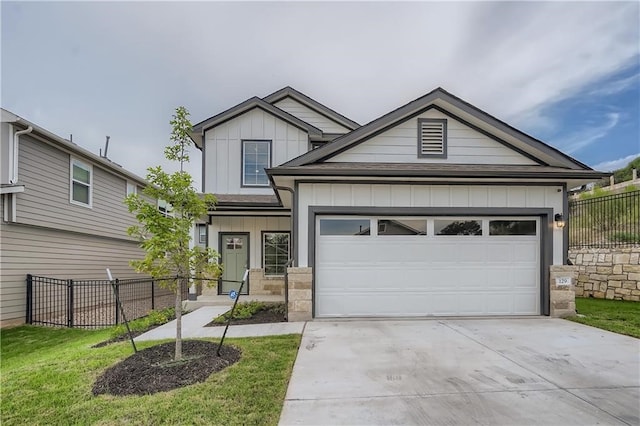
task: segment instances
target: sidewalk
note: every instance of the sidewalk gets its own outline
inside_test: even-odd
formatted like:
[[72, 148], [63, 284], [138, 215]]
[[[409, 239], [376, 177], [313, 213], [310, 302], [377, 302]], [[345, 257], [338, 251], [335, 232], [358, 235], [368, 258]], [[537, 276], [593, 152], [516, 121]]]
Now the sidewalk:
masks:
[[[221, 326], [213, 327], [206, 327], [204, 326], [218, 316], [229, 310], [229, 306], [206, 306], [182, 316], [182, 338], [191, 338], [221, 337], [225, 327]], [[227, 337], [247, 337], [277, 335], [294, 334], [301, 334], [304, 328], [305, 322], [283, 322], [279, 323], [272, 323], [245, 325], [231, 325], [227, 333]], [[175, 338], [175, 320], [147, 332], [135, 338], [134, 341], [142, 341], [168, 339]]]

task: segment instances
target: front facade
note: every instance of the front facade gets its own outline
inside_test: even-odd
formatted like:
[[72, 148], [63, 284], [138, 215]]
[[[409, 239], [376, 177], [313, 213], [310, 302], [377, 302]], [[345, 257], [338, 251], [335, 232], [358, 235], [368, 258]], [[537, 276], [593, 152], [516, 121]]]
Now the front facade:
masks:
[[1, 139], [1, 213], [0, 288], [1, 307], [0, 322], [1, 326], [24, 323], [26, 307], [26, 274], [65, 279], [107, 279], [105, 268], [110, 268], [115, 278], [130, 278], [136, 275], [129, 265], [129, 260], [142, 257], [138, 243], [127, 235], [126, 229], [137, 222], [122, 200], [128, 193], [141, 191], [145, 184], [144, 180], [108, 160], [79, 147], [6, 110], [2, 110]]
[[[515, 129], [439, 88], [362, 127], [288, 87], [263, 99], [254, 98], [195, 126], [193, 139], [203, 148], [203, 190], [217, 194], [220, 204], [210, 215], [208, 243], [220, 250], [229, 281], [246, 265], [251, 271], [248, 293], [283, 292], [284, 259], [290, 261], [288, 295], [289, 318], [464, 316], [505, 315], [552, 315], [555, 286], [549, 272], [566, 263], [567, 229], [561, 226], [567, 215], [567, 189], [604, 175]], [[223, 283], [218, 290], [223, 293], [231, 287]]]

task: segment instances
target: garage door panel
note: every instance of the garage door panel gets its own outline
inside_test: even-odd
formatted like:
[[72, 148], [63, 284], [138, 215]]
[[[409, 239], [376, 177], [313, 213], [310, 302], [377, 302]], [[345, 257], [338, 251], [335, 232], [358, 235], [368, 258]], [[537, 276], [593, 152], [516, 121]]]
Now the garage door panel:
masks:
[[[376, 221], [371, 220], [372, 235], [318, 235], [316, 242], [315, 288], [314, 292], [316, 317], [351, 316], [511, 315], [535, 315], [540, 313], [540, 244], [538, 235], [486, 235], [376, 235]], [[410, 221], [391, 221], [385, 218], [387, 228], [402, 223], [411, 225]], [[494, 219], [468, 218], [484, 223], [485, 233], [488, 228], [487, 220]], [[395, 232], [403, 232], [396, 227]]]

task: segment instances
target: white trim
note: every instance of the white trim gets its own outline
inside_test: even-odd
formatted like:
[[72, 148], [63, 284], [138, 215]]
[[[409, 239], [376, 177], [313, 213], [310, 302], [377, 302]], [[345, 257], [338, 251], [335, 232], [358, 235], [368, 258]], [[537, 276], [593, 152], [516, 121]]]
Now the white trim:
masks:
[[128, 196], [132, 194], [137, 194], [137, 185], [135, 182], [128, 180], [126, 182], [126, 187], [125, 192], [126, 196]]
[[0, 187], [0, 194], [20, 193], [25, 191], [25, 186], [23, 185], [13, 185], [9, 186], [4, 186]]
[[[93, 182], [93, 166], [90, 164], [81, 161], [71, 156], [70, 159], [70, 184], [69, 188], [70, 192], [70, 203], [76, 205], [81, 206], [87, 208], [92, 208]], [[73, 186], [75, 182], [81, 185], [88, 186], [89, 190], [88, 196], [89, 200], [88, 204], [73, 199]], [[73, 176], [73, 169], [74, 165], [89, 172], [89, 183], [87, 183], [75, 180]]]

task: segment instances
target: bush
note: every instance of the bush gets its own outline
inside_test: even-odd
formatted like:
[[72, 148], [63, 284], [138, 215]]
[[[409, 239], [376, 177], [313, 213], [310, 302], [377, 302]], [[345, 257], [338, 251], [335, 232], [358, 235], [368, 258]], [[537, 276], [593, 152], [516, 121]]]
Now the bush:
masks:
[[640, 243], [640, 234], [636, 234], [629, 232], [617, 232], [612, 235], [612, 240], [617, 242], [636, 243]]
[[[246, 302], [241, 302], [237, 304], [234, 312], [233, 319], [237, 320], [250, 318], [257, 313], [264, 310], [269, 310], [284, 316], [285, 312], [285, 308], [284, 303], [268, 303], [257, 301], [250, 301]], [[213, 322], [219, 324], [225, 323], [229, 318], [231, 314], [231, 309], [223, 314], [214, 319]]]
[[[175, 317], [175, 313], [174, 308], [167, 308], [159, 310], [153, 310], [149, 312], [147, 316], [131, 321], [129, 321], [129, 327], [132, 332], [138, 332], [145, 331], [151, 327], [164, 324], [174, 319]], [[127, 330], [125, 324], [119, 324], [112, 329], [111, 338], [116, 338], [126, 334]]]

